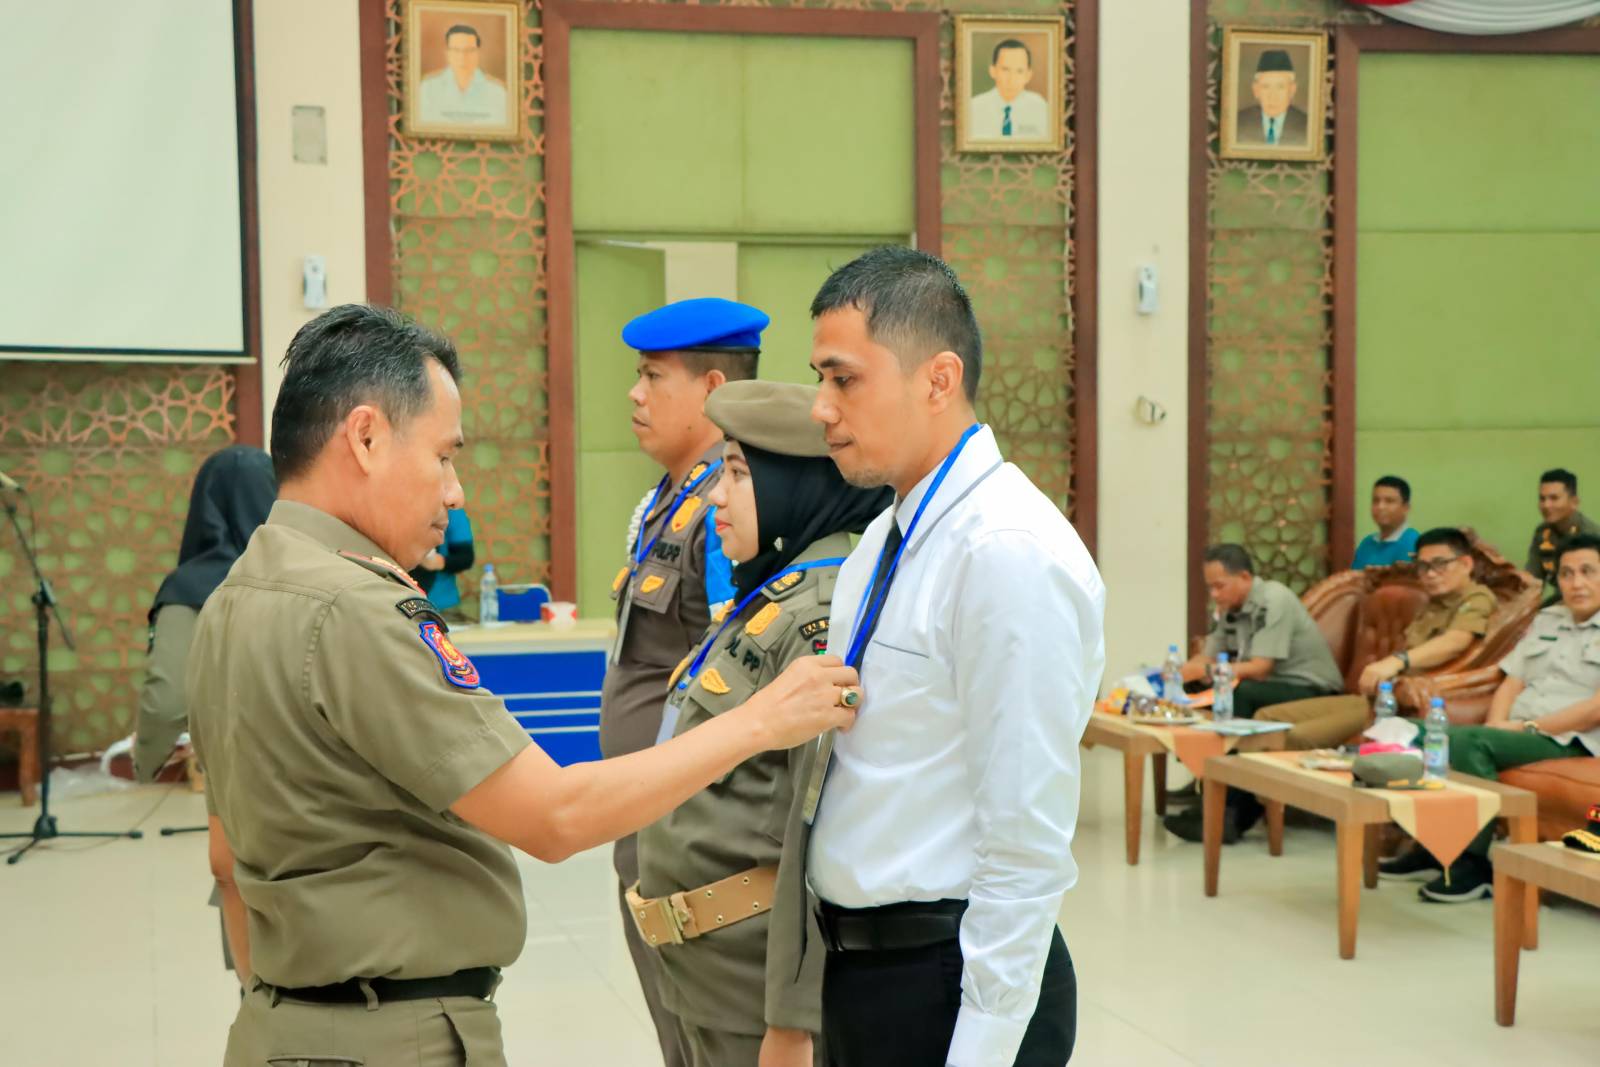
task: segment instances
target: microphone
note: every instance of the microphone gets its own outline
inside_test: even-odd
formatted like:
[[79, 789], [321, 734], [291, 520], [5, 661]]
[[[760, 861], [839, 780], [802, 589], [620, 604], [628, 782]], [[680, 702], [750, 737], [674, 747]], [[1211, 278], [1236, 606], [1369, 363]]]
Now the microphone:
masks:
[[0, 492], [9, 492], [22, 493], [23, 490], [21, 485], [2, 471], [0, 471]]

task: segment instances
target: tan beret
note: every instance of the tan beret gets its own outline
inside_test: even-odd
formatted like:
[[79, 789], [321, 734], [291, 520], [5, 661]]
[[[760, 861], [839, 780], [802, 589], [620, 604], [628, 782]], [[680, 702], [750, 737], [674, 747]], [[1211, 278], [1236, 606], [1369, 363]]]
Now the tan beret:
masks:
[[821, 424], [812, 419], [810, 413], [818, 391], [815, 387], [798, 384], [753, 380], [740, 380], [725, 384], [712, 391], [705, 405], [706, 414], [730, 439], [778, 454], [799, 457], [823, 457], [829, 454]]

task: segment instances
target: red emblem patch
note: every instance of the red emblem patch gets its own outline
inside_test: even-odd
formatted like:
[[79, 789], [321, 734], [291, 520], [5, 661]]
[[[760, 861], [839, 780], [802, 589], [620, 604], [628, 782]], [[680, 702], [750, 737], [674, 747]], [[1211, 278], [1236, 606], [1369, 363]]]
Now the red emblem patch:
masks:
[[419, 624], [419, 631], [422, 641], [433, 651], [440, 661], [446, 681], [459, 688], [474, 689], [480, 687], [480, 677], [478, 671], [468, 658], [456, 648], [437, 622], [425, 621]]

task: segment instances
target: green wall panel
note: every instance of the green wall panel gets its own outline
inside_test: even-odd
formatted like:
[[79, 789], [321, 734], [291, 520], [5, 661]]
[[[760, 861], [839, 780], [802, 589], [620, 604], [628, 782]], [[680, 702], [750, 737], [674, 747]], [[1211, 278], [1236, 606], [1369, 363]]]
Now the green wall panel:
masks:
[[759, 376], [766, 379], [812, 384], [817, 380], [809, 365], [812, 339], [812, 324], [809, 312], [810, 302], [832, 270], [847, 263], [871, 245], [741, 245], [739, 252], [739, 298], [766, 311], [773, 319], [764, 336]]
[[909, 234], [914, 227], [914, 78], [912, 41], [839, 38], [753, 37], [745, 42], [746, 143], [743, 232], [765, 233]]
[[1362, 56], [1359, 170], [1360, 196], [1359, 224], [1362, 230], [1600, 230], [1600, 203], [1594, 176], [1600, 172], [1600, 56], [1433, 55], [1396, 53]]
[[1579, 295], [1600, 293], [1600, 233], [1368, 233], [1359, 243], [1358, 426], [1368, 430], [1567, 427], [1596, 424], [1600, 382], [1600, 301]]
[[1357, 485], [1359, 490], [1356, 529], [1357, 539], [1372, 531], [1368, 508], [1371, 483], [1384, 474], [1397, 474], [1410, 481], [1413, 491], [1412, 525], [1421, 530], [1440, 525], [1471, 526], [1519, 566], [1525, 561], [1527, 544], [1540, 518], [1537, 508], [1537, 478], [1543, 470], [1563, 465], [1580, 476], [1580, 494], [1591, 493], [1591, 515], [1600, 508], [1600, 425], [1581, 429], [1481, 430], [1389, 432], [1366, 431], [1357, 434]]

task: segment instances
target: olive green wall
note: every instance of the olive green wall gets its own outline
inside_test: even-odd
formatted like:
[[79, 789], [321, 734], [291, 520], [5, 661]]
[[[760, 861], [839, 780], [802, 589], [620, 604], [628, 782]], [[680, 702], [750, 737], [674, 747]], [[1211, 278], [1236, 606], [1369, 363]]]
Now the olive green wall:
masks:
[[[1520, 563], [1534, 524], [1537, 476], [1557, 465], [1600, 479], [1600, 256], [1600, 57], [1556, 56], [1369, 54], [1361, 58], [1357, 366], [1357, 516], [1364, 516], [1371, 480], [1384, 473], [1401, 474], [1414, 485], [1413, 525], [1470, 525]], [[1358, 537], [1371, 527], [1358, 517]]]
[[913, 226], [913, 53], [910, 41], [577, 30], [571, 42], [574, 220], [577, 250], [578, 536], [579, 605], [583, 615], [605, 614], [611, 582], [622, 562], [627, 519], [661, 472], [638, 449], [628, 424], [635, 359], [617, 337], [624, 322], [666, 300], [663, 253], [600, 241], [732, 241], [738, 244], [737, 296], [773, 316], [763, 341], [762, 378], [811, 382], [809, 301], [830, 271], [875, 244], [906, 242]]

